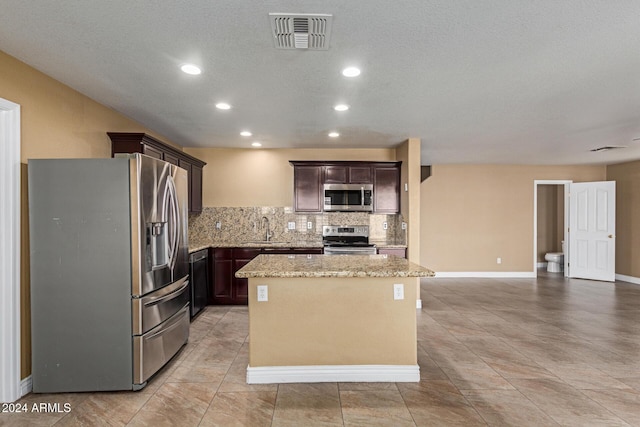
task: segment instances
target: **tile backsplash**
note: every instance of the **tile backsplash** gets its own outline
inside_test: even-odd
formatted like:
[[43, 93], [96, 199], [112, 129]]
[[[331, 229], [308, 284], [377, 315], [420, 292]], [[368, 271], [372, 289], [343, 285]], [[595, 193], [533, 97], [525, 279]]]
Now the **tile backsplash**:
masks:
[[[370, 241], [377, 244], [400, 245], [406, 244], [406, 230], [402, 229], [402, 215], [392, 215], [344, 212], [336, 212], [313, 214], [295, 213], [291, 207], [204, 207], [200, 214], [189, 215], [189, 242], [206, 242], [230, 244], [241, 242], [258, 242], [266, 239], [267, 223], [271, 236], [270, 241], [291, 243], [322, 244], [322, 225], [369, 225]], [[295, 223], [295, 229], [289, 229], [289, 223]]]

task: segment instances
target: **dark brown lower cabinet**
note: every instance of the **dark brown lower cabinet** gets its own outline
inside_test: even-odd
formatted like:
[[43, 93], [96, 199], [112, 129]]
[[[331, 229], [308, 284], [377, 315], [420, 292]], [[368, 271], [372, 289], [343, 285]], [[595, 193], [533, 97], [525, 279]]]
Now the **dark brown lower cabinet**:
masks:
[[209, 297], [208, 304], [233, 304], [232, 285], [232, 281], [234, 276], [233, 265], [232, 249], [228, 248], [217, 248], [209, 251], [210, 257], [210, 264], [212, 268]]
[[233, 264], [234, 276], [232, 281], [233, 285], [232, 285], [235, 304], [248, 304], [248, 279], [244, 278], [236, 278], [235, 273], [254, 258], [261, 253], [261, 249], [257, 248], [233, 248]]
[[273, 248], [215, 248], [210, 251], [210, 263], [212, 270], [209, 297], [209, 304], [222, 305], [248, 305], [248, 279], [240, 278], [235, 278], [235, 273], [259, 254], [322, 254], [322, 248]]

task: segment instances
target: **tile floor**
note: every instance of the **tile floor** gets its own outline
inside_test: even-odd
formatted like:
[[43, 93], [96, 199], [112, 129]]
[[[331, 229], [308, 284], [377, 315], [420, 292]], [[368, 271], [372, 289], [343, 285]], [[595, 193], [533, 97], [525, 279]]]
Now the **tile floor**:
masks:
[[417, 313], [419, 362], [422, 380], [418, 383], [346, 383], [245, 385], [245, 369], [248, 363], [248, 315], [246, 307], [209, 307], [192, 325], [190, 342], [173, 362], [169, 365], [140, 392], [89, 393], [25, 396], [19, 403], [70, 403], [70, 413], [0, 414], [0, 426], [73, 425], [138, 426], [343, 426], [467, 426], [640, 425], [640, 286], [621, 282], [612, 283], [568, 279], [543, 273], [536, 279], [426, 279], [422, 285], [423, 309]]

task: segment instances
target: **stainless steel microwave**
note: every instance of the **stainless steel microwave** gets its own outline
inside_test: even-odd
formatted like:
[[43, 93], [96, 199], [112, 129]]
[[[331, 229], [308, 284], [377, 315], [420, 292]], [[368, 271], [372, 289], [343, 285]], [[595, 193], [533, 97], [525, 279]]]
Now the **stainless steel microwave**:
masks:
[[369, 212], [373, 211], [373, 184], [324, 184], [324, 211], [340, 211]]

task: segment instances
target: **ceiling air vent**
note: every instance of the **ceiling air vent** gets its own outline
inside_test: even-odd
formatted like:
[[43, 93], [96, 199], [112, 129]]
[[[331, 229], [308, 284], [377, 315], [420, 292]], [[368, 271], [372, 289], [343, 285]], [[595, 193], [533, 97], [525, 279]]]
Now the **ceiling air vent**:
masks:
[[271, 13], [269, 14], [275, 45], [277, 49], [296, 49], [327, 50], [329, 45], [332, 17], [330, 14], [300, 14], [278, 13]]

